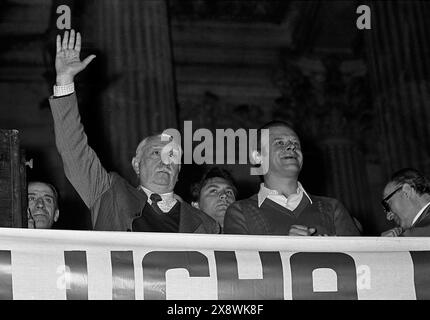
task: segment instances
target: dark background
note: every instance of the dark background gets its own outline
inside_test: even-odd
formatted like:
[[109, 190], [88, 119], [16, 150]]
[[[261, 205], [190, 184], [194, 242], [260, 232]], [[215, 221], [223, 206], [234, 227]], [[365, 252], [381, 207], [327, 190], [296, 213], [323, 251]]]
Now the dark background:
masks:
[[[193, 129], [256, 128], [273, 118], [291, 121], [297, 126], [304, 150], [304, 166], [300, 180], [308, 192], [338, 198], [363, 225], [367, 235], [376, 235], [390, 227], [379, 204], [383, 187], [392, 172], [404, 167], [413, 167], [429, 174], [429, 53], [430, 39], [428, 19], [430, 4], [424, 1], [301, 1], [127, 0], [2, 0], [0, 4], [0, 129], [18, 129], [27, 159], [34, 159], [34, 169], [27, 169], [28, 180], [46, 180], [57, 186], [61, 195], [61, 213], [56, 228], [91, 229], [88, 211], [64, 175], [61, 161], [55, 147], [52, 118], [47, 100], [55, 80], [54, 61], [57, 13], [56, 8], [64, 3], [71, 8], [72, 28], [81, 31], [83, 38], [82, 58], [93, 52], [98, 56], [76, 80], [80, 111], [90, 144], [96, 151], [107, 169], [117, 171], [136, 184], [130, 163], [139, 140], [151, 133], [169, 127], [182, 128], [185, 120], [193, 120]], [[258, 191], [259, 178], [249, 176], [249, 165], [226, 165], [239, 182], [240, 199]], [[198, 179], [203, 168], [193, 165], [184, 165], [175, 191], [189, 201], [189, 184]], [[361, 3], [371, 7], [371, 30], [359, 30], [355, 24], [359, 16], [355, 11]]]

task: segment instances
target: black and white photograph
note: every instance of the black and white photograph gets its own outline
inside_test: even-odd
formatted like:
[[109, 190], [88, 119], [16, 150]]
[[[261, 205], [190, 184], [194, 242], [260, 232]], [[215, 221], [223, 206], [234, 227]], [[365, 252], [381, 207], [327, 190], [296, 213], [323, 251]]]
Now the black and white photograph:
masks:
[[430, 1], [415, 0], [1, 0], [0, 9], [0, 300], [157, 300], [157, 318], [174, 319], [232, 317], [269, 318], [269, 307], [281, 311], [282, 305], [264, 304], [276, 300], [430, 300]]

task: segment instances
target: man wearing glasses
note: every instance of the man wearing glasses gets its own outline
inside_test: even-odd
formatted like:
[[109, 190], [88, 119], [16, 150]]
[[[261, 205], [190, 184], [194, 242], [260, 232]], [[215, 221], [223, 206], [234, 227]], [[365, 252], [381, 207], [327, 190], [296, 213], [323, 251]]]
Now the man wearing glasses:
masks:
[[430, 236], [430, 180], [415, 169], [406, 168], [396, 172], [392, 176], [390, 180], [384, 188], [382, 204], [388, 220], [393, 220], [398, 226], [382, 233], [381, 236], [389, 236], [393, 237], [398, 236]]

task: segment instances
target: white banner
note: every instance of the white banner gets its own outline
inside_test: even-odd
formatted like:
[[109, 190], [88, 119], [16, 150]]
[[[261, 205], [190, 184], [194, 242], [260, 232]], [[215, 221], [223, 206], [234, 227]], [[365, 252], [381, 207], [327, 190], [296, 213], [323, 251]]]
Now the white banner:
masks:
[[430, 238], [316, 237], [298, 237], [180, 234], [14, 229], [13, 229], [1, 228], [0, 233], [0, 299], [194, 299], [198, 300], [295, 299], [430, 299]]

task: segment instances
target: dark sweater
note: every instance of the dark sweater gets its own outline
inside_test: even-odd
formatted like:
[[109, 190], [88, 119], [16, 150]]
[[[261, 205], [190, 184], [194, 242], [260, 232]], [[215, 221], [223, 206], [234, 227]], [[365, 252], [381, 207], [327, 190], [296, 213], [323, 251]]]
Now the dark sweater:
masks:
[[171, 209], [169, 212], [164, 213], [160, 213], [156, 212], [152, 206], [148, 203], [145, 204], [142, 215], [134, 220], [132, 224], [132, 231], [143, 232], [179, 232], [180, 208], [180, 202], [178, 201]]
[[350, 215], [341, 203], [335, 199], [324, 197], [311, 196], [312, 204], [306, 196], [303, 197], [299, 205], [295, 210], [291, 211], [266, 198], [260, 207], [258, 207], [258, 197], [256, 193], [250, 198], [236, 202], [229, 206], [225, 216], [223, 233], [230, 234], [271, 235], [288, 235], [290, 229], [292, 225], [303, 225], [309, 227], [316, 228], [316, 235], [323, 234], [345, 236], [359, 236], [360, 234]]

